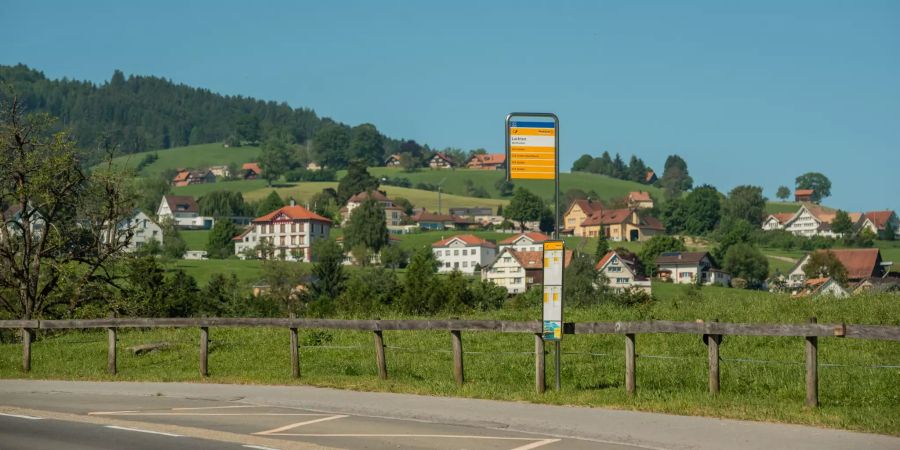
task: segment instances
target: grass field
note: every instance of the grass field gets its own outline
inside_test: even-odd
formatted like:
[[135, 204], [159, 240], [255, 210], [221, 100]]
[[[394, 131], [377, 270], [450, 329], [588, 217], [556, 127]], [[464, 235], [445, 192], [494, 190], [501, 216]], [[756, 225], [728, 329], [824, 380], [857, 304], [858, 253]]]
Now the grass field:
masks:
[[795, 212], [800, 208], [800, 203], [794, 202], [783, 202], [769, 201], [766, 205], [766, 213], [770, 214], [781, 213]]
[[205, 287], [213, 274], [222, 274], [229, 277], [232, 274], [236, 275], [239, 281], [248, 287], [260, 279], [262, 272], [262, 263], [258, 260], [241, 260], [234, 258], [221, 260], [214, 259], [204, 260], [172, 260], [164, 263], [164, 267], [167, 271], [182, 270], [187, 274], [195, 278], [200, 288]]
[[121, 164], [127, 167], [135, 167], [148, 154], [157, 154], [158, 158], [155, 162], [141, 169], [140, 175], [146, 176], [158, 174], [168, 169], [186, 168], [197, 169], [207, 168], [213, 165], [227, 165], [231, 163], [239, 164], [256, 161], [260, 151], [258, 147], [249, 146], [234, 148], [226, 148], [220, 143], [198, 145], [137, 153], [121, 156], [114, 159], [117, 164]]
[[[820, 409], [804, 408], [804, 342], [802, 338], [726, 337], [721, 346], [721, 394], [713, 398], [706, 393], [707, 351], [697, 335], [637, 335], [637, 394], [629, 399], [624, 393], [623, 337], [610, 335], [570, 335], [563, 339], [562, 390], [538, 395], [533, 392], [533, 339], [532, 335], [463, 332], [467, 384], [458, 389], [452, 378], [449, 335], [442, 332], [385, 332], [389, 380], [377, 379], [370, 332], [301, 330], [301, 380], [290, 379], [288, 330], [260, 329], [210, 328], [210, 377], [202, 380], [197, 373], [197, 330], [121, 330], [119, 336], [121, 348], [152, 342], [170, 342], [170, 349], [137, 357], [124, 350], [119, 353], [119, 375], [106, 375], [106, 331], [64, 333], [53, 336], [41, 335], [33, 347], [32, 373], [20, 372], [21, 346], [13, 344], [0, 344], [0, 378], [175, 381], [228, 383], [303, 384], [350, 389], [498, 399], [556, 404], [592, 406], [806, 424], [899, 435], [900, 369], [871, 367], [900, 364], [900, 345], [894, 342], [825, 338], [819, 340]], [[821, 323], [900, 324], [900, 303], [892, 296], [860, 297], [849, 300], [799, 300], [769, 294], [713, 288], [693, 291], [685, 286], [655, 284], [659, 302], [636, 309], [609, 305], [587, 309], [568, 308], [567, 321], [670, 319], [692, 321], [697, 319], [762, 323], [801, 323], [816, 315]], [[528, 308], [473, 314], [463, 317], [534, 321], [540, 314], [538, 305]], [[552, 380], [552, 359], [548, 358], [547, 379]], [[381, 318], [396, 317], [379, 312]]]
[[189, 251], [190, 250], [205, 250], [207, 244], [210, 231], [208, 230], [183, 230], [179, 233], [186, 244]]

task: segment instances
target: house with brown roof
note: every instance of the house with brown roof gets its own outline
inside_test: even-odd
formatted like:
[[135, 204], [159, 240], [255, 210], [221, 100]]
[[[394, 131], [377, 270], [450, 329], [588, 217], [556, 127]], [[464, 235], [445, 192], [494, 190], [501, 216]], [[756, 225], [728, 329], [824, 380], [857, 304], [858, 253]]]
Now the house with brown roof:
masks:
[[669, 281], [679, 284], [687, 284], [700, 283], [706, 285], [718, 284], [726, 286], [730, 285], [730, 275], [717, 268], [714, 261], [708, 252], [664, 252], [655, 261], [657, 276], [664, 281]]
[[774, 230], [779, 230], [784, 229], [785, 225], [796, 213], [776, 213], [768, 215], [762, 224], [762, 229], [767, 231]]
[[544, 233], [536, 232], [525, 232], [513, 236], [503, 240], [498, 243], [499, 249], [509, 248], [518, 251], [543, 251], [543, 243], [551, 238]]
[[345, 224], [349, 219], [353, 211], [365, 201], [371, 198], [378, 202], [383, 207], [385, 214], [385, 219], [387, 227], [399, 227], [405, 215], [402, 208], [394, 204], [383, 192], [375, 190], [376, 191], [361, 192], [354, 195], [349, 198], [345, 206], [340, 209], [341, 221]]
[[172, 181], [172, 185], [178, 187], [194, 184], [213, 183], [216, 181], [216, 176], [211, 170], [194, 170], [194, 171], [182, 169], [177, 172]]
[[895, 212], [891, 210], [885, 210], [881, 211], [872, 211], [864, 213], [862, 219], [859, 223], [860, 229], [867, 229], [884, 240], [886, 232], [893, 231], [895, 239], [900, 238], [900, 220]]
[[455, 164], [449, 156], [442, 152], [437, 152], [429, 161], [429, 166], [433, 169], [446, 169], [453, 168]]
[[211, 217], [200, 216], [199, 206], [192, 196], [164, 195], [156, 213], [157, 219], [161, 222], [167, 219], [173, 220], [176, 227], [186, 229], [211, 229], [215, 220]]
[[456, 270], [466, 274], [473, 274], [476, 270], [488, 265], [496, 257], [497, 247], [494, 243], [470, 234], [465, 234], [448, 237], [432, 244], [432, 251], [439, 264], [438, 273], [448, 273]]
[[794, 195], [795, 193], [795, 202], [814, 202], [815, 191], [812, 189], [796, 189]]
[[[504, 247], [493, 261], [482, 268], [481, 277], [483, 281], [488, 281], [505, 288], [509, 294], [523, 293], [534, 284], [543, 284], [543, 251], [519, 251], [509, 247]], [[572, 250], [566, 250], [564, 257], [564, 267], [568, 267], [572, 257]]]
[[563, 215], [563, 233], [572, 234], [576, 236], [584, 236], [584, 232], [581, 228], [581, 224], [589, 217], [596, 212], [600, 211], [604, 208], [599, 201], [588, 199], [575, 199]]
[[437, 230], [454, 229], [465, 230], [479, 224], [473, 220], [453, 215], [433, 213], [423, 210], [410, 219], [422, 229], [427, 230]]
[[384, 162], [384, 166], [387, 167], [400, 167], [401, 165], [401, 158], [399, 154], [392, 154], [387, 157]]
[[580, 226], [583, 237], [597, 237], [602, 233], [609, 241], [642, 241], [665, 231], [663, 224], [658, 219], [648, 216], [642, 216], [634, 209], [615, 209], [596, 212], [586, 219]]
[[[782, 220], [785, 216], [778, 214], [770, 215], [763, 223], [763, 229], [771, 230], [778, 229], [783, 229], [796, 235], [808, 237], [813, 236], [842, 237], [838, 233], [834, 233], [830, 227], [835, 218], [838, 211], [811, 203], [802, 203], [798, 211], [786, 220]], [[854, 226], [858, 229], [859, 223], [862, 219], [862, 215], [854, 213], [849, 215]]]
[[246, 180], [253, 180], [258, 178], [262, 175], [262, 170], [259, 165], [255, 162], [249, 162], [243, 164], [241, 168], [241, 177]]
[[628, 194], [626, 197], [627, 203], [629, 208], [638, 209], [652, 209], [654, 206], [654, 202], [649, 193], [644, 191], [628, 192]]
[[616, 251], [609, 251], [600, 260], [595, 267], [598, 272], [604, 275], [607, 281], [607, 286], [615, 292], [623, 292], [627, 290], [640, 290], [650, 294], [652, 293], [652, 287], [649, 279], [637, 273], [634, 261], [623, 258]]
[[[314, 241], [328, 238], [332, 221], [315, 213], [293, 203], [253, 220], [249, 229], [244, 231], [237, 237], [241, 240], [236, 242], [235, 252], [242, 259], [255, 252], [255, 257], [266, 258], [273, 258], [290, 261], [312, 262], [311, 248]], [[267, 255], [261, 254], [258, 246], [260, 242], [266, 242], [273, 253]]]
[[503, 153], [497, 153], [493, 154], [477, 154], [473, 155], [466, 161], [465, 166], [470, 169], [485, 170], [497, 170], [504, 169], [506, 165], [506, 155]]
[[861, 249], [823, 249], [806, 255], [798, 261], [785, 277], [786, 286], [794, 291], [805, 286], [807, 279], [804, 269], [813, 253], [830, 252], [838, 259], [847, 271], [848, 282], [857, 282], [870, 278], [883, 278], [888, 275], [893, 263], [889, 261], [883, 261], [880, 250], [876, 248], [865, 248]]

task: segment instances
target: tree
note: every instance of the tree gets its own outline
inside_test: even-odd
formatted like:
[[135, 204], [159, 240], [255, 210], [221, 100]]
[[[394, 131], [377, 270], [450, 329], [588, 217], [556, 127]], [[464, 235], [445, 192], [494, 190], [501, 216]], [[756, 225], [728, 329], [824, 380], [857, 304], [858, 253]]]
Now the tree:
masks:
[[602, 230], [598, 233], [597, 240], [597, 244], [594, 256], [596, 261], [599, 261], [605, 254], [609, 252], [609, 242]]
[[817, 172], [808, 172], [796, 178], [796, 189], [811, 189], [814, 191], [812, 197], [813, 202], [818, 202], [822, 199], [830, 196], [831, 182], [825, 175]]
[[384, 138], [378, 131], [374, 125], [366, 123], [357, 126], [351, 129], [350, 135], [349, 152], [348, 150], [347, 161], [358, 160], [364, 161], [371, 166], [377, 166], [382, 164], [384, 157]]
[[789, 197], [791, 193], [788, 187], [786, 186], [779, 186], [779, 187], [776, 193], [776, 197], [783, 201], [786, 201]]
[[355, 161], [349, 164], [347, 175], [339, 181], [337, 190], [338, 200], [340, 204], [345, 204], [350, 197], [359, 193], [377, 190], [379, 183], [378, 179], [370, 175], [365, 164], [359, 161]]
[[179, 259], [182, 257], [187, 249], [187, 245], [181, 236], [174, 221], [170, 216], [159, 223], [162, 230], [163, 236], [162, 254], [168, 258]]
[[646, 165], [643, 160], [639, 158], [635, 155], [632, 155], [628, 167], [628, 172], [627, 179], [639, 183], [644, 183], [646, 174], [648, 169]]
[[536, 195], [524, 188], [520, 187], [515, 190], [514, 195], [510, 203], [504, 210], [503, 217], [510, 220], [519, 222], [520, 228], [523, 232], [525, 229], [525, 222], [540, 220], [544, 210], [543, 201]]
[[573, 164], [571, 170], [572, 172], [581, 171], [587, 171], [591, 162], [592, 162], [594, 158], [588, 154], [584, 154], [576, 160]]
[[745, 220], [727, 217], [722, 220], [715, 234], [715, 238], [718, 244], [712, 253], [714, 258], [720, 261], [724, 259], [730, 247], [736, 244], [743, 243], [750, 243], [754, 232], [757, 228]]
[[380, 260], [381, 264], [386, 268], [395, 269], [401, 268], [406, 266], [409, 255], [400, 245], [389, 245], [381, 249]]
[[403, 209], [403, 213], [409, 216], [413, 216], [413, 211], [414, 205], [407, 199], [403, 197], [395, 197], [393, 200], [394, 205]]
[[260, 138], [260, 129], [259, 120], [257, 116], [249, 114], [243, 114], [235, 121], [235, 135], [242, 141], [253, 143], [258, 142]]
[[639, 259], [643, 262], [646, 275], [655, 275], [655, 262], [658, 256], [666, 252], [682, 252], [687, 250], [685, 244], [682, 239], [672, 236], [657, 235], [645, 242], [640, 252]]
[[201, 215], [219, 218], [224, 217], [233, 217], [251, 215], [256, 211], [249, 211], [241, 193], [236, 191], [230, 191], [220, 190], [218, 191], [213, 191], [199, 198], [198, 201]]
[[150, 216], [154, 216], [159, 207], [162, 197], [171, 193], [171, 185], [169, 180], [160, 176], [154, 177], [146, 177], [137, 181], [135, 190], [138, 197], [136, 206]]
[[514, 185], [508, 181], [504, 178], [500, 178], [495, 182], [494, 186], [498, 192], [501, 197], [507, 197], [512, 195], [514, 191]]
[[209, 317], [221, 317], [238, 315], [238, 311], [242, 310], [242, 298], [240, 294], [241, 290], [237, 276], [233, 273], [228, 276], [220, 273], [215, 273], [211, 277], [199, 296], [199, 300], [197, 306], [197, 313]]
[[285, 206], [284, 202], [277, 192], [273, 190], [257, 207], [256, 212], [257, 217], [260, 217], [275, 211]]
[[343, 268], [344, 253], [339, 244], [332, 238], [316, 240], [313, 244], [312, 252], [315, 263], [312, 270], [313, 280], [309, 287], [308, 296], [313, 301], [327, 301], [336, 299], [343, 291], [346, 278]]
[[694, 180], [690, 177], [686, 161], [676, 154], [667, 157], [665, 162], [663, 175], [659, 180], [661, 187], [664, 188], [667, 198], [675, 198], [682, 192], [692, 189]]
[[348, 221], [345, 225], [344, 244], [345, 249], [354, 249], [358, 245], [377, 253], [388, 244], [389, 238], [384, 209], [380, 203], [370, 196], [353, 210]]
[[853, 224], [850, 218], [848, 213], [842, 210], [838, 210], [832, 222], [831, 226], [831, 230], [835, 233], [840, 234], [845, 236], [850, 234], [853, 230]]
[[226, 218], [218, 218], [208, 237], [208, 241], [206, 247], [208, 257], [216, 259], [223, 259], [228, 257], [234, 255], [234, 236], [238, 233], [234, 224]]
[[548, 234], [553, 233], [555, 229], [556, 219], [554, 211], [548, 207], [544, 207], [541, 214], [539, 221], [539, 229], [540, 231]]
[[425, 314], [437, 311], [441, 304], [441, 297], [440, 280], [436, 277], [437, 262], [430, 248], [422, 247], [414, 252], [409, 263], [404, 281], [404, 291], [399, 300], [399, 308], [402, 312], [410, 314]]
[[767, 258], [757, 249], [749, 243], [738, 243], [728, 248], [723, 261], [723, 268], [734, 277], [741, 278], [747, 281], [749, 287], [759, 286], [767, 278], [769, 266]]
[[259, 164], [262, 171], [262, 176], [267, 180], [268, 186], [271, 186], [273, 181], [276, 181], [291, 167], [294, 141], [293, 143], [293, 138], [282, 133], [271, 133], [262, 144], [259, 159]]
[[736, 187], [730, 191], [724, 203], [722, 214], [731, 218], [744, 220], [757, 227], [761, 225], [765, 217], [766, 199], [762, 194], [762, 188], [757, 186], [742, 185]]
[[612, 162], [612, 173], [609, 175], [614, 178], [621, 179], [625, 179], [627, 176], [627, 167], [621, 157], [617, 152]]
[[694, 235], [700, 235], [708, 232], [714, 229], [720, 220], [721, 196], [715, 188], [709, 185], [703, 185], [693, 190], [686, 198], [684, 203], [686, 218], [684, 225], [684, 231], [689, 234]]
[[165, 295], [165, 300], [162, 315], [166, 317], [189, 317], [195, 314], [198, 308], [198, 294], [200, 292], [195, 279], [191, 276], [186, 274], [183, 270], [179, 269], [174, 272], [171, 277], [167, 279], [164, 289]]
[[350, 143], [350, 133], [346, 126], [328, 122], [317, 131], [313, 140], [313, 150], [317, 160], [323, 166], [334, 169], [342, 169], [346, 167], [348, 163], [347, 154]]
[[307, 273], [305, 266], [290, 262], [283, 261], [267, 260], [262, 263], [262, 281], [267, 287], [264, 296], [278, 304], [282, 310], [298, 314], [302, 312], [301, 298], [297, 292], [296, 287], [301, 283], [302, 279]]
[[885, 226], [883, 231], [879, 233], [881, 239], [889, 241], [893, 241], [897, 239], [897, 231], [894, 223], [888, 220]]
[[565, 271], [564, 298], [567, 303], [574, 306], [590, 306], [596, 303], [598, 299], [596, 295], [598, 278], [598, 274], [591, 256], [587, 254], [577, 253], [572, 256], [571, 261]]
[[55, 295], [62, 282], [75, 292], [95, 282], [112, 282], [110, 268], [130, 241], [131, 233], [114, 226], [129, 216], [134, 206], [134, 197], [126, 191], [123, 172], [112, 163], [112, 152], [108, 150], [105, 166], [88, 174], [82, 171], [74, 142], [65, 131], [51, 134], [54, 124], [48, 115], [25, 115], [20, 101], [13, 95], [0, 102], [0, 215], [3, 219], [0, 232], [0, 307], [12, 316], [27, 320], [42, 317], [47, 309], [59, 301], [72, 304], [82, 301], [81, 297]]
[[829, 250], [812, 252], [807, 262], [803, 269], [805, 274], [808, 279], [830, 277], [842, 285], [846, 285], [848, 278], [848, 274], [846, 268], [837, 257], [834, 253]]

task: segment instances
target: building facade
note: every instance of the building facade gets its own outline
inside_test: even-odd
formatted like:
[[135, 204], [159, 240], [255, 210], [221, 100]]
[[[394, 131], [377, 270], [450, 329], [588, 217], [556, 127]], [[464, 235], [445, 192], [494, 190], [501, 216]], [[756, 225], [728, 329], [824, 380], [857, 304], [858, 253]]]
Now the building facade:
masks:
[[384, 193], [377, 191], [361, 192], [356, 194], [349, 198], [347, 203], [340, 211], [342, 223], [346, 223], [349, 219], [353, 211], [365, 201], [371, 198], [376, 201], [383, 207], [385, 214], [385, 222], [388, 227], [396, 227], [400, 226], [405, 215], [402, 208], [396, 206]]
[[527, 232], [515, 235], [499, 242], [498, 245], [499, 251], [508, 248], [518, 251], [543, 251], [543, 243], [550, 239], [548, 235], [538, 232]]
[[633, 261], [627, 260], [623, 258], [614, 251], [610, 251], [602, 257], [596, 266], [597, 271], [605, 276], [607, 280], [607, 286], [616, 292], [623, 292], [627, 290], [639, 290], [651, 295], [652, 291], [651, 281], [642, 275], [637, 274]]
[[[250, 228], [241, 233], [236, 239], [235, 252], [242, 259], [250, 256], [280, 259], [288, 261], [312, 262], [311, 248], [314, 241], [327, 238], [332, 224], [330, 220], [312, 212], [301, 206], [292, 205], [283, 207], [273, 212], [253, 220]], [[270, 254], [262, 255], [263, 248]]]
[[457, 270], [465, 274], [472, 274], [479, 269], [491, 263], [496, 256], [497, 248], [495, 244], [470, 234], [449, 237], [432, 244], [432, 251], [439, 264], [438, 272], [447, 273]]

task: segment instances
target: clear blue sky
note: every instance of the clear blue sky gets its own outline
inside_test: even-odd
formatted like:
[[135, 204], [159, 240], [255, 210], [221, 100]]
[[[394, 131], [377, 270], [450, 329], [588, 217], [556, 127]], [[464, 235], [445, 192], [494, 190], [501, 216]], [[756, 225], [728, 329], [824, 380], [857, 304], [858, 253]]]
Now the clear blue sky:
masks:
[[821, 171], [831, 178], [833, 196], [824, 203], [849, 210], [900, 208], [900, 1], [606, 2], [393, 2], [387, 1], [335, 2], [92, 2], [1, 1], [0, 64], [26, 63], [50, 76], [107, 81], [115, 68], [130, 74], [156, 75], [219, 92], [288, 102], [350, 124], [371, 122], [389, 136], [411, 138], [433, 145], [502, 151], [504, 115], [514, 110], [549, 111], [560, 115], [563, 170], [582, 153], [619, 152], [627, 159], [634, 152], [659, 172], [668, 153], [685, 157], [696, 183], [711, 183], [724, 192], [739, 184], [760, 184], [771, 199], [778, 185], [793, 187], [794, 177], [806, 171]]

